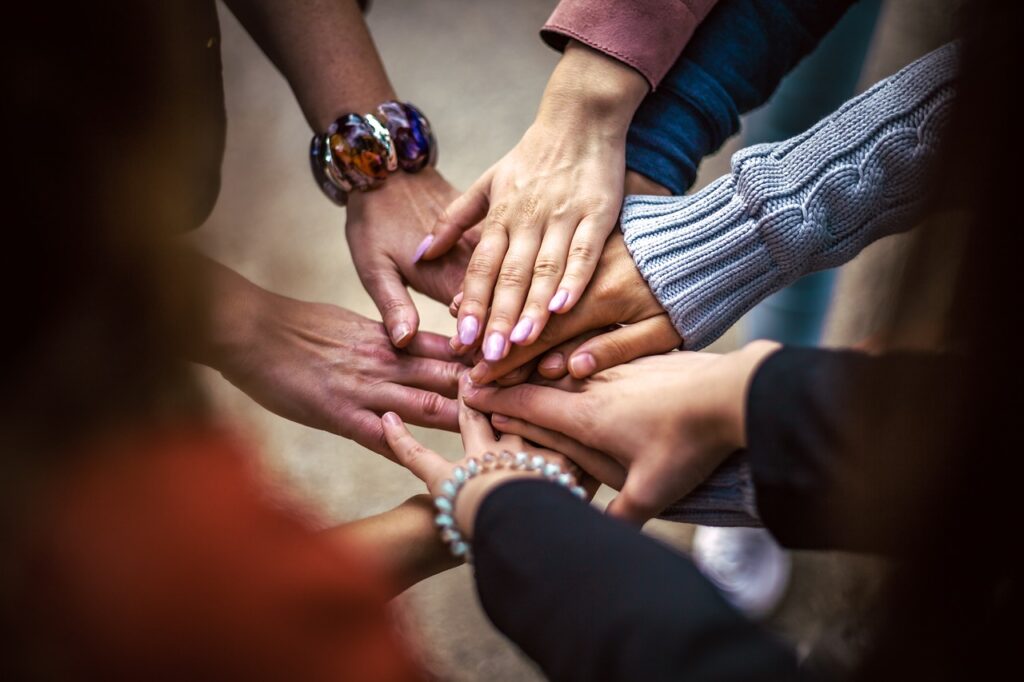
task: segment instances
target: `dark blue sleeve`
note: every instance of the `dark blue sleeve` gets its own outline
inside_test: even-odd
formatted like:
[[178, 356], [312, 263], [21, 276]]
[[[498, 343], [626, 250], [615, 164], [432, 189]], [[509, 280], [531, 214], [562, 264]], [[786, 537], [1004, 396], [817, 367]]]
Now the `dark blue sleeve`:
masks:
[[719, 148], [739, 127], [739, 116], [766, 102], [785, 75], [812, 50], [852, 4], [854, 0], [721, 0], [701, 25], [693, 39], [657, 89], [646, 98], [634, 117], [627, 139], [627, 167], [665, 186], [675, 194], [682, 194], [693, 184], [701, 159]]

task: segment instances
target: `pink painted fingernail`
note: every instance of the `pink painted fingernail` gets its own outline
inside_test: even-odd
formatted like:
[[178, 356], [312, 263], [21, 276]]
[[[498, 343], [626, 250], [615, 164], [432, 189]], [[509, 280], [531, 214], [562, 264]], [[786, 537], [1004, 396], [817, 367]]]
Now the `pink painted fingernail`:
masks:
[[479, 323], [474, 316], [468, 316], [460, 320], [458, 327], [459, 339], [463, 345], [470, 345], [475, 342], [479, 329]]
[[569, 361], [569, 368], [572, 375], [577, 378], [583, 378], [593, 373], [596, 368], [596, 361], [593, 355], [587, 352], [583, 352], [572, 356]]
[[434, 240], [434, 235], [429, 235], [424, 238], [418, 246], [414, 254], [412, 261], [413, 264], [417, 263], [430, 246]]
[[557, 312], [565, 305], [569, 297], [569, 292], [565, 289], [559, 289], [552, 298], [547, 309], [551, 312]]
[[506, 342], [505, 337], [499, 332], [492, 332], [487, 339], [484, 345], [484, 359], [490, 362], [495, 362], [503, 358]]
[[521, 343], [527, 339], [532, 331], [534, 326], [533, 320], [528, 317], [523, 317], [516, 325], [513, 329], [510, 335], [510, 340], [514, 343]]

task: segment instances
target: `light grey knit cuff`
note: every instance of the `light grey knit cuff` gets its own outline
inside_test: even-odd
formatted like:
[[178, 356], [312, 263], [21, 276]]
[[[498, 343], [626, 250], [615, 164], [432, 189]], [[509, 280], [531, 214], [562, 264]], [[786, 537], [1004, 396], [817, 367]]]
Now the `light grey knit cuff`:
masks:
[[875, 239], [911, 227], [927, 196], [929, 166], [935, 155], [953, 100], [958, 58], [958, 45], [950, 44], [933, 52], [854, 99], [804, 133], [781, 143], [750, 146], [734, 154], [731, 172], [693, 195], [676, 197], [628, 196], [620, 219], [625, 242], [641, 272], [683, 338], [685, 348], [695, 350], [710, 344], [759, 301], [811, 271], [842, 265]]
[[737, 453], [732, 456], [716, 470], [706, 481], [684, 498], [674, 503], [660, 514], [659, 518], [677, 522], [697, 524], [706, 526], [745, 527], [759, 527], [763, 525], [758, 514], [751, 470], [745, 454]]

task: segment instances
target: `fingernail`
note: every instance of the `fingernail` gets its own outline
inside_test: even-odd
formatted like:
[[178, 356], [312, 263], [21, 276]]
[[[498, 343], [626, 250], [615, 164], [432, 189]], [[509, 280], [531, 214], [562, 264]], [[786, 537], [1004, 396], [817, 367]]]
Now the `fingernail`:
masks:
[[565, 359], [563, 354], [559, 352], [551, 354], [543, 359], [540, 365], [541, 368], [555, 370], [560, 369], [564, 366]]
[[401, 421], [397, 414], [390, 412], [386, 412], [382, 417], [382, 421], [386, 424], [390, 426], [399, 426], [401, 423]]
[[521, 343], [527, 339], [532, 331], [534, 325], [533, 320], [528, 317], [523, 317], [516, 325], [511, 332], [510, 339], [513, 343]]
[[492, 332], [487, 339], [484, 345], [484, 359], [490, 362], [495, 362], [503, 358], [506, 342], [505, 337], [499, 332]]
[[596, 368], [596, 361], [594, 357], [591, 353], [584, 352], [572, 356], [569, 361], [569, 368], [572, 375], [577, 378], [582, 378], [590, 375]]
[[484, 364], [478, 364], [472, 368], [468, 375], [470, 382], [473, 384], [475, 393], [475, 387], [481, 383], [483, 378], [489, 370]]
[[456, 307], [456, 308], [460, 306], [463, 299], [464, 293], [465, 292], [461, 291], [455, 295], [452, 301], [451, 305]]
[[479, 324], [475, 316], [468, 316], [460, 320], [458, 327], [459, 339], [463, 345], [470, 345], [474, 343], [477, 337], [479, 328]]
[[471, 377], [470, 373], [465, 373], [461, 381], [461, 390], [464, 397], [471, 397], [477, 393], [478, 387]]
[[491, 418], [492, 418], [492, 423], [507, 423], [509, 420], [509, 418], [505, 416], [500, 414], [494, 413]]
[[413, 264], [417, 263], [430, 246], [434, 240], [434, 235], [429, 235], [424, 238], [418, 246], [414, 254], [412, 261]]
[[562, 308], [567, 302], [569, 295], [568, 289], [560, 289], [552, 298], [547, 309], [551, 312], [556, 312]]
[[393, 344], [397, 345], [410, 336], [412, 332], [411, 328], [408, 324], [403, 322], [398, 324], [392, 329], [391, 334]]

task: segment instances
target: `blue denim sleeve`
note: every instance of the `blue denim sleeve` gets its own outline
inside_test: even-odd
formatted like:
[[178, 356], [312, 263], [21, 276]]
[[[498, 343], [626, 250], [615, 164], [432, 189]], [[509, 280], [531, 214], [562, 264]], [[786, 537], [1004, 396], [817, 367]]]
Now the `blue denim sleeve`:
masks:
[[766, 102], [781, 80], [824, 37], [855, 0], [721, 0], [701, 25], [693, 39], [657, 89], [646, 98], [633, 119], [627, 139], [627, 167], [646, 176], [671, 190], [675, 194], [682, 194], [692, 185], [702, 158], [716, 150], [739, 128], [739, 116]]

